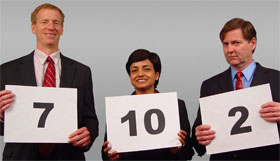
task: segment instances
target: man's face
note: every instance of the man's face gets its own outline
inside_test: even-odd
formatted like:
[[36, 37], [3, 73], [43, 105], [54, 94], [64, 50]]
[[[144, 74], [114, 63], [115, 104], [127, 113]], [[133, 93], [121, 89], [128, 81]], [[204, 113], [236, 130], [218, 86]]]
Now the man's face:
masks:
[[63, 32], [62, 16], [61, 15], [59, 12], [59, 11], [52, 9], [42, 9], [38, 12], [37, 16], [36, 21], [33, 25], [32, 23], [32, 31], [36, 36], [37, 41], [37, 45], [38, 49], [41, 49], [53, 47], [58, 48], [59, 39]]
[[252, 55], [254, 50], [256, 46], [256, 39], [254, 38], [249, 42], [243, 37], [242, 30], [239, 28], [227, 32], [222, 43], [223, 43], [223, 48], [225, 57], [228, 63], [235, 69], [239, 71], [242, 70], [248, 66], [253, 60]]

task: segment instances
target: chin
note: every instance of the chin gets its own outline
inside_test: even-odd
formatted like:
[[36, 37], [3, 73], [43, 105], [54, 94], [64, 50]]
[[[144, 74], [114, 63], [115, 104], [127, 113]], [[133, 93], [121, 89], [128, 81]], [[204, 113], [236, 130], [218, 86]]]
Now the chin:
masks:
[[146, 91], [148, 89], [145, 87], [139, 87], [139, 86], [135, 88], [136, 90], [141, 91]]
[[240, 64], [240, 62], [235, 60], [229, 60], [228, 63], [229, 64], [232, 66], [238, 66], [236, 65]]
[[141, 87], [137, 86], [139, 87], [134, 88], [140, 91], [145, 91], [147, 89], [145, 87]]
[[57, 44], [54, 42], [49, 42], [45, 44], [49, 45], [47, 46], [53, 46]]

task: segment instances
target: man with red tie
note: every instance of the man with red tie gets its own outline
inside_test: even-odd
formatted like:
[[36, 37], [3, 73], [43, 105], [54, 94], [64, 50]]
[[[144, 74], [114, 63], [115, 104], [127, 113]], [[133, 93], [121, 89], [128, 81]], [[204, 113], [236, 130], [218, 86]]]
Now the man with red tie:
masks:
[[[260, 117], [269, 122], [276, 122], [278, 127], [278, 134], [280, 129], [279, 123], [280, 121], [280, 97], [279, 93], [280, 75], [279, 71], [263, 67], [258, 63], [253, 60], [253, 54], [255, 50], [257, 41], [256, 32], [253, 25], [248, 21], [238, 18], [234, 18], [227, 22], [222, 29], [219, 36], [223, 46], [224, 55], [229, 65], [230, 63], [230, 68], [223, 72], [204, 81], [201, 87], [201, 97], [211, 96], [217, 94], [254, 86], [269, 83], [272, 91], [273, 102], [268, 102], [259, 107]], [[273, 145], [264, 147], [248, 149], [217, 154], [210, 155], [210, 160], [279, 160], [279, 145]], [[211, 129], [211, 125], [202, 125], [200, 108], [193, 126], [192, 135], [192, 143], [198, 154], [201, 156], [206, 152], [205, 146], [211, 144], [212, 140], [215, 139], [215, 129]]]
[[12, 91], [5, 90], [5, 84], [14, 85], [40, 86], [57, 88], [62, 87], [77, 88], [78, 93], [77, 97], [78, 103], [77, 109], [78, 113], [78, 129], [69, 135], [69, 144], [45, 144], [23, 143], [6, 143], [3, 153], [3, 160], [85, 160], [84, 152], [89, 149], [98, 135], [98, 120], [95, 112], [94, 103], [91, 71], [89, 67], [62, 55], [58, 45], [60, 37], [63, 32], [64, 14], [59, 8], [51, 4], [46, 3], [39, 6], [31, 13], [32, 31], [35, 34], [37, 42], [37, 48], [29, 54], [18, 59], [2, 64], [0, 69], [1, 77], [0, 106], [0, 132], [2, 136], [5, 118], [4, 116], [4, 112], [11, 104], [16, 98]]

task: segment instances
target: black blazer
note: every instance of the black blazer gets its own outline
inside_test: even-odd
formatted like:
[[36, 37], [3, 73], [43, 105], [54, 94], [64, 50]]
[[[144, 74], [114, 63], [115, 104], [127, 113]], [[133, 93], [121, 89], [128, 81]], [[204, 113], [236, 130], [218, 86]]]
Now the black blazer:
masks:
[[[190, 128], [190, 124], [188, 118], [188, 114], [185, 106], [185, 102], [182, 100], [178, 99], [179, 116], [180, 120], [180, 129], [186, 131], [187, 135], [185, 141], [185, 146], [184, 146], [180, 149], [176, 155], [174, 155], [170, 152], [170, 148], [159, 149], [153, 150], [140, 151], [136, 152], [132, 152], [122, 153], [122, 158], [119, 160], [191, 160], [193, 155], [194, 155], [194, 151], [190, 143], [190, 133], [191, 129]], [[109, 159], [106, 153], [104, 153], [104, 147], [102, 147], [101, 151], [103, 160], [109, 160]], [[107, 134], [105, 130], [105, 134], [104, 141], [107, 141]]]
[[[56, 144], [55, 149], [53, 154], [55, 159], [80, 160], [85, 160], [84, 151], [88, 151], [92, 144], [98, 135], [98, 121], [94, 107], [94, 103], [91, 71], [90, 68], [78, 62], [73, 60], [66, 57], [61, 54], [61, 66], [62, 66], [60, 87], [64, 87], [77, 88], [78, 96], [77, 95], [78, 104], [77, 108], [78, 114], [78, 128], [87, 127], [90, 132], [91, 137], [91, 141], [90, 145], [86, 148], [81, 148], [73, 147], [72, 144]], [[1, 82], [1, 90], [5, 90], [5, 85], [17, 85], [36, 86], [36, 81], [34, 69], [34, 63], [33, 59], [34, 51], [28, 55], [22, 57], [4, 64], [0, 66]], [[6, 143], [3, 153], [3, 160], [37, 160], [37, 148], [38, 144], [30, 143]], [[4, 125], [1, 122], [1, 128], [0, 130], [2, 136], [3, 134], [3, 129]]]
[[[236, 151], [217, 154], [210, 155], [210, 160], [272, 160], [279, 160], [279, 145], [274, 145], [270, 146], [249, 149]], [[231, 72], [230, 68], [225, 71], [203, 82], [201, 88], [201, 97], [211, 96], [212, 95], [232, 91], [234, 90], [231, 78]], [[279, 80], [280, 76], [280, 72], [276, 70], [262, 67], [258, 62], [251, 85], [251, 87], [259, 85], [268, 83], [270, 84], [273, 100], [273, 101], [280, 102], [280, 97], [279, 93], [280, 89], [280, 82]], [[205, 146], [199, 144], [195, 136], [195, 128], [202, 124], [201, 117], [200, 108], [199, 108], [196, 119], [193, 126], [192, 133], [192, 143], [199, 156], [203, 156], [206, 151]], [[280, 135], [280, 127], [278, 121], [278, 132]]]

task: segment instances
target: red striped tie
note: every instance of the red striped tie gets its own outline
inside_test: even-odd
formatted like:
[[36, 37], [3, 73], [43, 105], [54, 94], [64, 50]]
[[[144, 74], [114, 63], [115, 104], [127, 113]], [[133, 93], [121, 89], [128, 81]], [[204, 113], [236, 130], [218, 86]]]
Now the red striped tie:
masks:
[[44, 87], [56, 87], [55, 71], [55, 68], [54, 63], [51, 57], [49, 55], [47, 59], [48, 65], [48, 66], [46, 70], [43, 84]]
[[236, 80], [237, 78], [236, 83], [236, 87], [235, 85], [236, 89], [237, 90], [242, 89], [243, 88], [242, 77], [242, 73], [243, 75], [242, 71], [240, 71], [236, 73], [236, 78], [237, 76]]
[[[56, 87], [55, 70], [54, 62], [50, 56], [49, 55], [46, 61], [47, 63], [48, 61], [48, 66], [46, 70], [44, 78], [43, 87]], [[40, 143], [38, 147], [39, 152], [44, 158], [48, 157], [53, 150], [54, 150], [55, 146], [53, 143]]]

